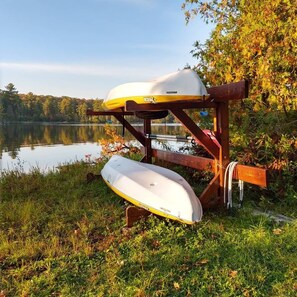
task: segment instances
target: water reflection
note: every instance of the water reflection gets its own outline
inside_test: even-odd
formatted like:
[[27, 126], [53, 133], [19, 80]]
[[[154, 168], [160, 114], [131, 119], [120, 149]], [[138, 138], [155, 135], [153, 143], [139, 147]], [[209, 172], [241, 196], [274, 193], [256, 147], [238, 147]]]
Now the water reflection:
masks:
[[[33, 150], [37, 146], [53, 145], [56, 144], [71, 145], [75, 143], [98, 142], [98, 140], [105, 137], [105, 132], [104, 125], [66, 125], [61, 124], [57, 125], [43, 124], [11, 124], [0, 126], [0, 159], [3, 152], [8, 152], [12, 159], [16, 158], [21, 147], [29, 147]], [[178, 134], [183, 129], [179, 126], [157, 125], [152, 127], [153, 133], [160, 134]], [[124, 136], [128, 139], [132, 139], [131, 135], [126, 131]], [[122, 126], [116, 126], [117, 132], [122, 133]], [[142, 126], [138, 126], [135, 128], [141, 130]]]
[[[101, 149], [98, 144], [98, 140], [106, 137], [104, 125], [87, 125], [79, 124], [75, 125], [65, 124], [10, 124], [0, 126], [0, 158], [2, 169], [7, 169], [25, 164], [26, 169], [36, 166], [43, 168], [53, 166], [59, 163], [71, 161], [84, 158], [84, 154], [91, 154], [95, 157], [99, 157]], [[159, 134], [182, 134], [182, 127], [178, 126], [162, 125], [152, 125], [152, 133]], [[125, 130], [125, 138], [128, 140], [133, 139], [129, 132]], [[120, 135], [122, 131], [122, 126], [114, 126]], [[142, 126], [136, 126], [136, 129], [143, 130]]]

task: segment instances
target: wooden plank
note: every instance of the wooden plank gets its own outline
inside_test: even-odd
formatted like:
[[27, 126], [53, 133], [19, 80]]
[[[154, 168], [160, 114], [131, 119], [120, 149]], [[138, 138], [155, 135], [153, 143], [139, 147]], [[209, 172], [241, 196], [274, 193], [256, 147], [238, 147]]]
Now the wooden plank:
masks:
[[263, 187], [267, 187], [269, 183], [268, 174], [269, 171], [267, 169], [250, 166], [238, 164], [235, 168], [233, 175], [233, 178], [256, 185]]
[[137, 104], [135, 101], [129, 100], [126, 103], [125, 108], [126, 112], [131, 111], [151, 111], [168, 110], [171, 108], [183, 109], [204, 108], [214, 108], [216, 107], [216, 103], [210, 101], [210, 100], [193, 101], [187, 100], [189, 101], [180, 101], [159, 103], [143, 104]]
[[196, 156], [191, 155], [187, 155], [179, 153], [166, 151], [162, 150], [154, 149], [152, 151], [152, 156], [159, 159], [176, 164], [189, 167], [198, 170], [203, 170], [207, 171], [214, 172], [214, 161], [213, 159]]
[[113, 115], [111, 116], [119, 114], [122, 115], [134, 115], [134, 113], [133, 112], [121, 111], [97, 111], [89, 110], [89, 108], [86, 112], [86, 115], [89, 116], [96, 116]]
[[215, 102], [225, 102], [229, 100], [238, 100], [243, 99], [248, 97], [248, 88], [249, 88], [247, 80], [243, 80], [238, 82], [217, 86], [212, 87], [207, 89], [207, 91], [210, 95], [210, 99], [214, 99]]
[[191, 133], [198, 143], [202, 145], [215, 159], [219, 159], [219, 148], [216, 143], [201, 130], [196, 124], [183, 110], [175, 109], [170, 109], [170, 110], [173, 114], [182, 124]]
[[[198, 170], [204, 170], [209, 171], [215, 173], [215, 160], [198, 156], [186, 155], [179, 153], [154, 149], [152, 151], [152, 156], [159, 159], [176, 164], [189, 167]], [[238, 164], [235, 168], [233, 174], [233, 179], [239, 179], [249, 183], [263, 187], [267, 187], [269, 184], [269, 174], [270, 170], [265, 169], [252, 166], [242, 165]]]

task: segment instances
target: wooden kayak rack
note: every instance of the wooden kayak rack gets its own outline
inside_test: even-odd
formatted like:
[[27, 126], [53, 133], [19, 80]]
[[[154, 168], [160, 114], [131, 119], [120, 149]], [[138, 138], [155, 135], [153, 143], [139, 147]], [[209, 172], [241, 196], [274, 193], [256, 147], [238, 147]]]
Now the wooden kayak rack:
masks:
[[[244, 80], [238, 82], [212, 87], [207, 89], [209, 96], [207, 99], [198, 101], [185, 101], [165, 103], [145, 104], [138, 104], [133, 101], [127, 101], [125, 106], [122, 110], [116, 111], [98, 111], [88, 110], [87, 115], [91, 116], [110, 115], [114, 116], [141, 144], [144, 148], [144, 153], [143, 162], [152, 163], [152, 159], [155, 158], [196, 169], [209, 171], [215, 174], [213, 178], [201, 194], [199, 198], [204, 210], [205, 209], [224, 205], [224, 182], [225, 170], [230, 162], [229, 147], [229, 101], [240, 100], [248, 97], [248, 82]], [[133, 115], [137, 112], [144, 111], [159, 111], [162, 110], [167, 110], [173, 114], [179, 121], [191, 134], [197, 143], [203, 146], [213, 158], [208, 158], [155, 149], [152, 148], [151, 142], [151, 138], [146, 136], [151, 134], [151, 119], [143, 119], [143, 132], [137, 130], [125, 119], [125, 115]], [[268, 170], [256, 167], [237, 164], [233, 173], [233, 178], [262, 187], [268, 187]], [[187, 114], [184, 110], [191, 109], [203, 109], [210, 108], [214, 109], [214, 134], [217, 141], [213, 140], [203, 132]]]

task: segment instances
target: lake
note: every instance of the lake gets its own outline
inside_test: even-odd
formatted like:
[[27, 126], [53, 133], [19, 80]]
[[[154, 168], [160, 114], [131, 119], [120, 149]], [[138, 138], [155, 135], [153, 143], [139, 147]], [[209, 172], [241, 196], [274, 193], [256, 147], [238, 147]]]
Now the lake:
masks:
[[[86, 155], [91, 155], [91, 160], [100, 157], [101, 149], [98, 140], [106, 137], [104, 125], [88, 124], [32, 124], [25, 123], [21, 124], [9, 124], [0, 126], [0, 170], [13, 170], [17, 169], [27, 172], [34, 168], [38, 167], [41, 171], [51, 170], [62, 164], [86, 159]], [[168, 134], [181, 135], [185, 133], [182, 127], [178, 125], [152, 125], [152, 133], [157, 134]], [[134, 140], [126, 130], [125, 137], [128, 140]], [[122, 132], [122, 126], [115, 126], [120, 135]], [[183, 144], [168, 143], [176, 148]], [[158, 142], [153, 142], [154, 147], [158, 147]], [[140, 125], [136, 129], [143, 129]]]

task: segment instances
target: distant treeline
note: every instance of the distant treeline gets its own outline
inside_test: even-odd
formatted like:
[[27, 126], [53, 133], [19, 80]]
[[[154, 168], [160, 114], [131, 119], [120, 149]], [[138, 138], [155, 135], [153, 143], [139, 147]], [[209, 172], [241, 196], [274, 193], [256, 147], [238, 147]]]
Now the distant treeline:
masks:
[[[92, 121], [97, 122], [101, 120], [97, 117], [86, 117], [86, 109], [92, 109], [98, 111], [102, 109], [101, 105], [103, 100], [97, 99], [83, 99], [73, 98], [65, 96], [61, 97], [57, 97], [48, 95], [36, 95], [32, 93], [24, 94], [19, 94], [14, 85], [11, 83], [6, 86], [4, 90], [0, 90], [0, 122], [25, 121], [40, 121], [59, 122], [63, 121], [72, 122], [88, 122]], [[102, 119], [104, 122], [106, 119]]]
[[[48, 95], [36, 95], [31, 92], [24, 94], [19, 94], [13, 83], [9, 83], [4, 90], [0, 90], [0, 123], [11, 122], [66, 122], [97, 123], [115, 123], [117, 122], [113, 116], [86, 116], [87, 108], [96, 111], [103, 111], [102, 105], [103, 99], [81, 99], [65, 96], [59, 97]], [[165, 118], [153, 121], [156, 123], [173, 123], [176, 121], [171, 113]], [[195, 111], [188, 111], [198, 122], [200, 119], [199, 112]], [[129, 122], [134, 123], [143, 121], [134, 116], [129, 116]]]

